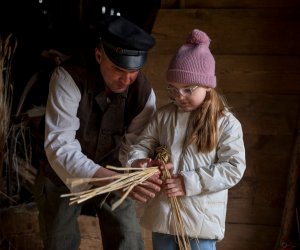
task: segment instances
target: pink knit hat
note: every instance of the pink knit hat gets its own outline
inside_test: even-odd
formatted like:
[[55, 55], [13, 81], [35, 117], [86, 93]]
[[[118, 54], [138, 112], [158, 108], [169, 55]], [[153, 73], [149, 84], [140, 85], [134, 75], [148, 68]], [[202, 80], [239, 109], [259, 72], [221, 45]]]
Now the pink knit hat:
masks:
[[215, 65], [215, 61], [209, 49], [210, 39], [207, 34], [195, 28], [189, 35], [187, 39], [186, 44], [182, 45], [181, 47], [172, 59], [169, 65], [166, 75], [166, 79], [167, 83], [174, 83], [191, 84], [200, 85], [206, 87], [215, 88], [216, 86]]

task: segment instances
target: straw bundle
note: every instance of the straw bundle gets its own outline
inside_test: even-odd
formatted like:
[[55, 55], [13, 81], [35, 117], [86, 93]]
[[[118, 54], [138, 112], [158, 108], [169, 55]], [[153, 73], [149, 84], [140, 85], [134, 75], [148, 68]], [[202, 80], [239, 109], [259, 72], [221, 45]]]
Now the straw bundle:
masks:
[[[183, 206], [181, 202], [181, 200], [176, 197], [170, 197], [169, 199], [170, 201], [173, 219], [174, 225], [174, 227], [176, 231], [176, 236], [178, 245], [180, 250], [190, 250], [191, 248], [188, 237], [186, 236], [185, 231], [185, 226], [182, 217]], [[156, 148], [156, 159], [163, 163], [164, 165], [170, 162], [170, 156], [167, 150], [164, 146], [163, 146]], [[169, 170], [165, 168], [162, 172], [163, 176], [161, 177], [164, 179], [171, 178], [171, 174]]]
[[112, 206], [112, 210], [116, 209], [120, 205], [133, 189], [136, 186], [142, 183], [160, 170], [156, 167], [142, 168], [126, 168], [110, 166], [106, 166], [107, 168], [120, 171], [130, 171], [134, 170], [134, 172], [119, 174], [111, 177], [99, 178], [72, 178], [67, 180], [67, 184], [71, 184], [71, 187], [75, 187], [87, 183], [91, 183], [111, 179], [116, 179], [116, 180], [106, 185], [99, 187], [80, 192], [61, 195], [61, 197], [70, 197], [70, 205], [75, 203], [79, 204], [97, 195], [108, 193], [118, 190], [122, 190], [124, 193], [119, 200], [115, 202]]
[[0, 118], [1, 116], [0, 123], [0, 170], [2, 174], [2, 169], [4, 161], [5, 146], [6, 146], [9, 130], [10, 119], [12, 103], [12, 90], [13, 86], [11, 80], [11, 69], [12, 57], [15, 51], [17, 45], [16, 41], [13, 45], [11, 42], [11, 35], [7, 36], [9, 37], [3, 38], [0, 35]]
[[[17, 45], [16, 41], [12, 45], [11, 38], [12, 34], [7, 37], [3, 38], [0, 33], [0, 173], [3, 173], [3, 167], [5, 160], [5, 155], [7, 152], [7, 147], [10, 123], [10, 119], [12, 104], [12, 93], [13, 85], [11, 81], [11, 68], [12, 58], [15, 51]], [[8, 195], [1, 191], [0, 190], [0, 195], [5, 197], [11, 202], [17, 203], [11, 198], [9, 190], [7, 190]], [[0, 184], [1, 184], [0, 188], [2, 189], [4, 185], [4, 181], [2, 180], [2, 176], [0, 176]], [[7, 183], [6, 189], [11, 188]], [[9, 173], [9, 169], [6, 171]]]

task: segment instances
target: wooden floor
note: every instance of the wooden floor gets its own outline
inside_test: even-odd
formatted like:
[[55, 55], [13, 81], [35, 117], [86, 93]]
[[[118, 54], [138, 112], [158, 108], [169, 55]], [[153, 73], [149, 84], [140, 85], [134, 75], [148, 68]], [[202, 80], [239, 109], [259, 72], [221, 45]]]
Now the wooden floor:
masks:
[[[79, 221], [80, 228], [81, 232], [81, 242], [80, 249], [78, 250], [103, 250], [102, 245], [100, 230], [99, 226], [98, 225], [98, 219], [94, 217], [80, 216]], [[154, 249], [152, 247], [151, 232], [142, 228], [143, 238], [144, 238], [145, 250], [150, 250]]]

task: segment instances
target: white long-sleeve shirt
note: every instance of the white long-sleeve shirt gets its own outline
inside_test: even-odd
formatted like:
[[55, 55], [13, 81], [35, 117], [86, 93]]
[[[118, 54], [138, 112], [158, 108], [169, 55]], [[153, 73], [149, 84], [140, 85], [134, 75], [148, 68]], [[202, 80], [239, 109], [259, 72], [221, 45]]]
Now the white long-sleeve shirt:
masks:
[[[91, 178], [101, 166], [82, 153], [81, 147], [79, 142], [76, 138], [76, 132], [79, 128], [80, 122], [77, 116], [77, 112], [81, 98], [81, 94], [79, 89], [70, 74], [61, 67], [57, 67], [53, 73], [50, 81], [49, 92], [46, 109], [45, 124], [45, 142], [44, 146], [48, 160], [51, 166], [57, 174], [68, 187], [72, 191], [77, 191], [89, 188], [87, 185], [76, 188], [72, 188], [66, 184], [67, 178]], [[133, 119], [125, 135], [121, 148], [119, 158], [122, 164], [125, 165], [127, 158], [127, 152], [129, 148], [143, 128], [144, 128], [155, 111], [156, 98], [153, 89], [144, 108], [140, 114]]]

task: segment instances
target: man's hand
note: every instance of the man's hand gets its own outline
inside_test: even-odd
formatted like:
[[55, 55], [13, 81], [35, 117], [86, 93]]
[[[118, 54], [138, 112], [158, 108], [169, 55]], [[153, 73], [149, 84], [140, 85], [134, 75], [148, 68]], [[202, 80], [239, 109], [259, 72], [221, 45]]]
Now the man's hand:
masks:
[[[159, 173], [155, 174], [142, 183], [142, 184], [138, 185], [130, 192], [129, 197], [130, 197], [135, 200], [142, 202], [146, 202], [150, 199], [155, 197], [156, 193], [160, 192], [162, 183], [162, 181], [160, 178], [160, 173], [158, 172]], [[149, 158], [145, 158], [143, 159], [139, 159], [134, 161], [131, 165], [131, 167], [136, 168], [145, 168], [154, 166], [158, 166], [156, 161], [153, 160]]]
[[156, 193], [160, 192], [162, 183], [162, 181], [159, 177], [159, 173], [158, 173], [149, 178], [141, 184], [136, 186], [131, 192], [129, 195], [129, 197], [141, 202], [146, 202], [150, 199], [155, 197]]
[[96, 186], [103, 186], [108, 184], [116, 180], [117, 179], [111, 178], [115, 175], [121, 174], [119, 173], [114, 171], [106, 168], [104, 167], [102, 167], [98, 169], [94, 175], [93, 178], [107, 178], [107, 179], [91, 183]]

